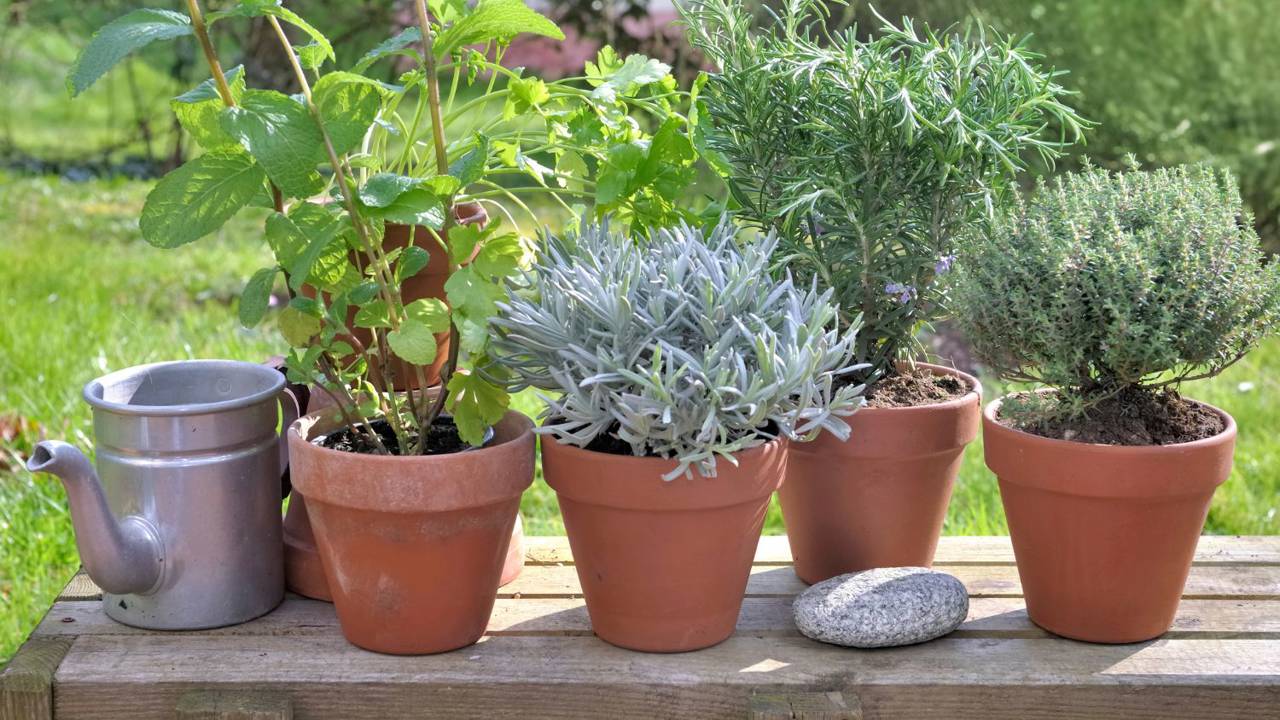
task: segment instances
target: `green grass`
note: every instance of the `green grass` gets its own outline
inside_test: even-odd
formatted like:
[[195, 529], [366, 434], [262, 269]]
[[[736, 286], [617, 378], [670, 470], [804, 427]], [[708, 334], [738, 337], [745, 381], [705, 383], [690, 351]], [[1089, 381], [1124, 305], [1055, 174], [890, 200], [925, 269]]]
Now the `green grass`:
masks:
[[[136, 219], [148, 185], [131, 182], [64, 183], [55, 179], [21, 179], [0, 175], [0, 419], [0, 434], [20, 416], [29, 424], [11, 439], [0, 439], [0, 658], [8, 657], [38, 620], [78, 562], [61, 487], [53, 478], [32, 476], [20, 467], [24, 454], [39, 437], [62, 438], [88, 449], [92, 446], [90, 414], [78, 395], [82, 384], [106, 372], [140, 363], [177, 358], [220, 357], [257, 361], [282, 350], [283, 344], [269, 324], [254, 332], [240, 328], [235, 318], [235, 299], [248, 276], [269, 259], [257, 237], [261, 218], [240, 217], [215, 237], [170, 252], [153, 249], [140, 239]], [[1280, 435], [1280, 340], [1272, 340], [1220, 378], [1184, 388], [1188, 394], [1227, 409], [1240, 423], [1240, 436], [1233, 476], [1216, 494], [1206, 531], [1229, 534], [1280, 534]], [[947, 534], [998, 534], [1007, 532], [995, 482], [983, 465], [980, 441], [968, 449], [946, 523]], [[554, 497], [540, 477], [524, 498], [523, 509], [530, 534], [563, 533]], [[767, 533], [784, 531], [776, 506], [767, 519]], [[516, 399], [518, 409], [536, 413], [537, 400], [526, 394]], [[1000, 390], [988, 381], [988, 397]]]

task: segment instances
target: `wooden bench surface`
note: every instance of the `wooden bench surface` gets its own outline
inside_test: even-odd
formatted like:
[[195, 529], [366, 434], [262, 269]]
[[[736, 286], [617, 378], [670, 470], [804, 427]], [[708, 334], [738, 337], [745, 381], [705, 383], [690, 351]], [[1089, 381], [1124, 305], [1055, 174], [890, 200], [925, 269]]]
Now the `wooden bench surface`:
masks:
[[528, 538], [526, 571], [499, 594], [486, 637], [477, 645], [444, 655], [404, 658], [362, 652], [342, 639], [331, 605], [291, 596], [270, 615], [243, 625], [209, 631], [166, 633], [138, 630], [112, 622], [101, 613], [97, 587], [78, 574], [0, 678], [0, 717], [111, 718], [438, 718], [824, 718], [1280, 718], [1280, 537], [1205, 537], [1201, 541], [1175, 627], [1159, 641], [1119, 646], [1092, 645], [1053, 637], [1027, 621], [1008, 538], [943, 538], [935, 566], [959, 577], [971, 592], [970, 618], [951, 637], [913, 647], [859, 652], [816, 643], [797, 634], [789, 614], [792, 597], [805, 586], [794, 577], [785, 536], [762, 538], [735, 637], [711, 649], [678, 655], [651, 655], [620, 650], [593, 637], [565, 538]]

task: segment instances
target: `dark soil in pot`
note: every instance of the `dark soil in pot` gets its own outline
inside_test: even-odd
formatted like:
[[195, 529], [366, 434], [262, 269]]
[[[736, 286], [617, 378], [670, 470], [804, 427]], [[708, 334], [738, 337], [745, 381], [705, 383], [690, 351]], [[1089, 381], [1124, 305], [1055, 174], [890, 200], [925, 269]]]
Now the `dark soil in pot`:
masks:
[[973, 386], [959, 376], [939, 375], [923, 367], [916, 367], [884, 377], [872, 386], [866, 397], [868, 407], [881, 408], [913, 407], [940, 403], [959, 398], [973, 390]]
[[[1186, 400], [1173, 391], [1154, 392], [1146, 389], [1130, 387], [1108, 397], [1086, 410], [1084, 416], [1068, 419], [1019, 419], [1017, 415], [1048, 414], [1058, 404], [1054, 393], [1018, 394], [1004, 399], [998, 419], [1009, 427], [1046, 438], [1097, 444], [1131, 446], [1180, 444], [1213, 437], [1222, 432], [1226, 425], [1221, 415], [1202, 404]], [[1020, 413], [1010, 412], [1016, 408], [1022, 408]]]
[[[428, 436], [423, 456], [440, 455], [463, 451], [470, 447], [460, 438], [456, 425], [451, 417], [438, 417], [428, 431]], [[363, 434], [344, 427], [340, 430], [315, 439], [314, 443], [322, 447], [339, 451], [369, 454], [381, 454], [377, 447]], [[399, 443], [389, 423], [385, 419], [372, 422], [370, 426], [377, 434], [389, 452], [394, 455], [401, 455]], [[409, 439], [416, 441], [419, 435], [414, 435]]]

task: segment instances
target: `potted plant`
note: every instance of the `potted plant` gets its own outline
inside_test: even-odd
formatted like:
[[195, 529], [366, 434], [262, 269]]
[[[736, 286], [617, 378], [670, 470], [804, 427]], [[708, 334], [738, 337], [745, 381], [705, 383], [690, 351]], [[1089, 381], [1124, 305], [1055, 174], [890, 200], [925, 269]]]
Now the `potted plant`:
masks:
[[1178, 395], [1179, 382], [1214, 376], [1240, 359], [1280, 321], [1280, 265], [1264, 265], [1257, 237], [1231, 177], [1201, 166], [1143, 172], [1135, 169], [1113, 174], [1095, 168], [1056, 179], [1002, 215], [988, 232], [974, 234], [963, 250], [965, 265], [954, 294], [959, 319], [983, 361], [1006, 378], [1039, 383], [1049, 389], [1014, 393], [989, 404], [983, 417], [987, 465], [997, 474], [1030, 618], [1052, 633], [1093, 642], [1136, 642], [1161, 635], [1171, 625], [1214, 490], [1229, 475], [1237, 426], [1227, 412]]
[[[877, 35], [863, 41], [853, 29], [831, 37], [823, 29], [829, 11], [822, 0], [792, 1], [762, 30], [742, 0], [694, 0], [682, 6], [690, 38], [720, 69], [702, 79], [699, 126], [708, 156], [728, 181], [739, 219], [779, 234], [776, 264], [833, 291], [844, 326], [860, 325], [854, 359], [865, 367], [841, 381], [866, 387], [868, 407], [851, 420], [853, 431], [847, 440], [829, 433], [791, 451], [789, 479], [779, 492], [797, 574], [808, 583], [871, 566], [930, 566], [964, 448], [977, 435], [981, 387], [974, 376], [923, 362], [917, 330], [942, 312], [958, 231], [986, 221], [1030, 149], [1051, 160], [1085, 125], [1061, 100], [1064, 91], [1021, 43], [989, 32], [961, 36], [884, 22]], [[1051, 120], [1063, 129], [1060, 138], [1042, 137]]]
[[[420, 63], [395, 86], [353, 71], [327, 70], [334, 55], [327, 37], [277, 0], [246, 0], [206, 17], [195, 0], [188, 0], [186, 14], [160, 10], [135, 10], [100, 30], [68, 77], [73, 92], [84, 89], [121, 57], [153, 40], [195, 35], [213, 76], [173, 102], [178, 119], [205, 152], [162, 179], [148, 198], [139, 223], [145, 240], [172, 248], [209, 235], [245, 206], [270, 206], [265, 235], [276, 261], [253, 276], [240, 301], [240, 318], [249, 327], [262, 321], [275, 280], [283, 275], [291, 298], [279, 315], [280, 331], [294, 348], [286, 359], [291, 381], [314, 384], [334, 408], [305, 418], [290, 429], [292, 481], [308, 499], [308, 513], [344, 633], [355, 645], [391, 653], [440, 652], [475, 642], [486, 625], [522, 491], [533, 481], [533, 423], [508, 409], [503, 382], [466, 368], [486, 365], [487, 325], [506, 282], [522, 260], [525, 242], [501, 221], [468, 224], [456, 209], [500, 197], [519, 202], [499, 180], [513, 168], [536, 174], [559, 195], [592, 182], [599, 204], [637, 219], [679, 212], [671, 201], [693, 161], [682, 116], [670, 112], [673, 89], [662, 64], [603, 54], [572, 113], [538, 82], [502, 69], [507, 85], [481, 94], [483, 102], [505, 97], [504, 112], [557, 117], [535, 147], [557, 159], [574, 150], [577, 159], [547, 173], [523, 140], [464, 133], [448, 138], [439, 77], [452, 71], [456, 80], [501, 72], [489, 53], [523, 31], [559, 36], [555, 26], [517, 0], [441, 4], [431, 16], [422, 0], [415, 2], [418, 32], [403, 33], [370, 53], [369, 63], [389, 53], [410, 54]], [[244, 17], [264, 17], [288, 57], [299, 94], [247, 89], [241, 69], [224, 70], [208, 31], [213, 24]], [[415, 83], [421, 87], [416, 115], [431, 129], [421, 138], [406, 126], [410, 162], [423, 152], [430, 160], [413, 176], [384, 160], [405, 155], [378, 148], [375, 128], [394, 123], [397, 100]], [[411, 283], [433, 260], [419, 245], [385, 243], [387, 225], [421, 226], [448, 264], [443, 297], [410, 297]], [[632, 99], [661, 120], [662, 143], [649, 143], [638, 122], [618, 123]], [[442, 354], [439, 389], [428, 391], [427, 372]], [[388, 381], [400, 367], [413, 379], [411, 391]], [[295, 45], [284, 25], [309, 38], [306, 45]], [[612, 177], [609, 193], [598, 192], [605, 177]], [[368, 330], [363, 341], [351, 325]]]
[[707, 235], [686, 225], [658, 232], [643, 244], [602, 224], [565, 238], [549, 237], [523, 287], [513, 288], [493, 321], [495, 358], [520, 387], [531, 386], [546, 392], [542, 452], [545, 480], [556, 491], [595, 634], [621, 647], [654, 652], [688, 651], [716, 644], [733, 633], [769, 499], [784, 478], [787, 442], [826, 430], [844, 437], [849, 428], [841, 418], [861, 406], [860, 387], [835, 382], [848, 367], [855, 334], [837, 330], [830, 291], [800, 290], [787, 278], [771, 281], [767, 272], [776, 239], [738, 244], [733, 226], [725, 221]]

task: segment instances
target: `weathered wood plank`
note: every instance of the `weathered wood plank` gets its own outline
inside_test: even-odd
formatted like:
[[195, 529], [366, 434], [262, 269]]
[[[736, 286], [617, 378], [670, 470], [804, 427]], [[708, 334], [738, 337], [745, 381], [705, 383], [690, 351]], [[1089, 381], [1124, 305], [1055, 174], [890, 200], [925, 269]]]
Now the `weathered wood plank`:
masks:
[[[1270, 638], [1280, 641], [1280, 600], [1258, 601], [1184, 600], [1168, 638]], [[498, 599], [487, 630], [490, 635], [590, 636], [591, 632], [587, 611], [581, 599], [549, 598]], [[330, 604], [292, 597], [271, 614], [246, 624], [209, 630], [194, 631], [190, 634], [229, 636], [314, 636], [340, 633], [336, 616]], [[1049, 636], [1028, 620], [1022, 600], [1014, 598], [978, 598], [971, 600], [969, 616], [955, 637], [1026, 638]], [[148, 633], [107, 619], [96, 602], [57, 602], [36, 631], [37, 636], [139, 635]], [[738, 621], [737, 634], [756, 636], [798, 636], [791, 615], [791, 597], [746, 598]]]
[[[1221, 566], [1209, 565], [1194, 567], [1184, 590], [1184, 597], [1204, 599], [1228, 598], [1253, 599], [1280, 598], [1280, 566]], [[581, 592], [575, 567], [566, 565], [545, 565], [529, 569], [512, 583], [499, 590], [499, 597], [578, 597]], [[973, 597], [1021, 597], [1022, 591], [1016, 567], [1008, 565], [987, 565], [983, 566], [954, 566], [942, 568], [964, 582]], [[788, 566], [757, 565], [753, 567], [746, 591], [747, 596], [786, 596], [798, 594], [807, 587]]]
[[[1280, 566], [1280, 536], [1202, 536], [1195, 557], [1196, 566]], [[1013, 565], [1014, 561], [1011, 545], [1007, 537], [943, 537], [940, 542], [935, 561], [939, 569], [947, 570], [956, 566]], [[571, 566], [573, 562], [567, 539], [562, 537], [531, 536], [526, 538], [526, 563], [531, 566]], [[778, 566], [791, 564], [791, 556], [786, 536], [766, 536], [761, 538], [755, 562], [757, 566]], [[74, 576], [60, 595], [59, 600], [81, 600], [99, 598], [101, 592], [82, 571]]]
[[[179, 696], [197, 688], [255, 688], [288, 692], [300, 717], [598, 717], [604, 706], [614, 718], [665, 716], [744, 717], [752, 692], [844, 692], [858, 695], [867, 718], [929, 713], [933, 717], [1275, 717], [1280, 710], [1280, 643], [1256, 640], [1169, 640], [1126, 646], [1100, 646], [1053, 639], [945, 639], [917, 647], [870, 651], [843, 650], [795, 638], [736, 637], [705, 651], [672, 656], [636, 654], [584, 637], [495, 637], [457, 652], [431, 657], [399, 658], [362, 652], [336, 637], [262, 637], [249, 644], [234, 636], [84, 636], [58, 670], [58, 718], [168, 718]], [[157, 668], [163, 668], [164, 683], [155, 683]]]
[[759, 694], [750, 696], [748, 716], [748, 720], [863, 720], [861, 704], [856, 695], [847, 695], [838, 691], [784, 694]]
[[292, 705], [287, 695], [257, 691], [193, 691], [180, 698], [176, 710], [176, 720], [293, 720]]
[[0, 720], [47, 720], [53, 717], [53, 680], [55, 672], [72, 645], [73, 637], [36, 637], [28, 640], [17, 652], [0, 673]]
[[[1280, 536], [1206, 536], [1200, 538], [1195, 557], [1196, 564], [1237, 565], [1245, 564], [1262, 565], [1280, 565]], [[1008, 536], [990, 536], [958, 537], [942, 537], [935, 556], [935, 565], [964, 565], [1013, 564], [1015, 559]], [[572, 564], [572, 557], [567, 539], [563, 537], [534, 536], [526, 538], [526, 562], [530, 564]], [[792, 560], [787, 537], [783, 535], [761, 537], [756, 556], [756, 564], [778, 565], [790, 564]]]

